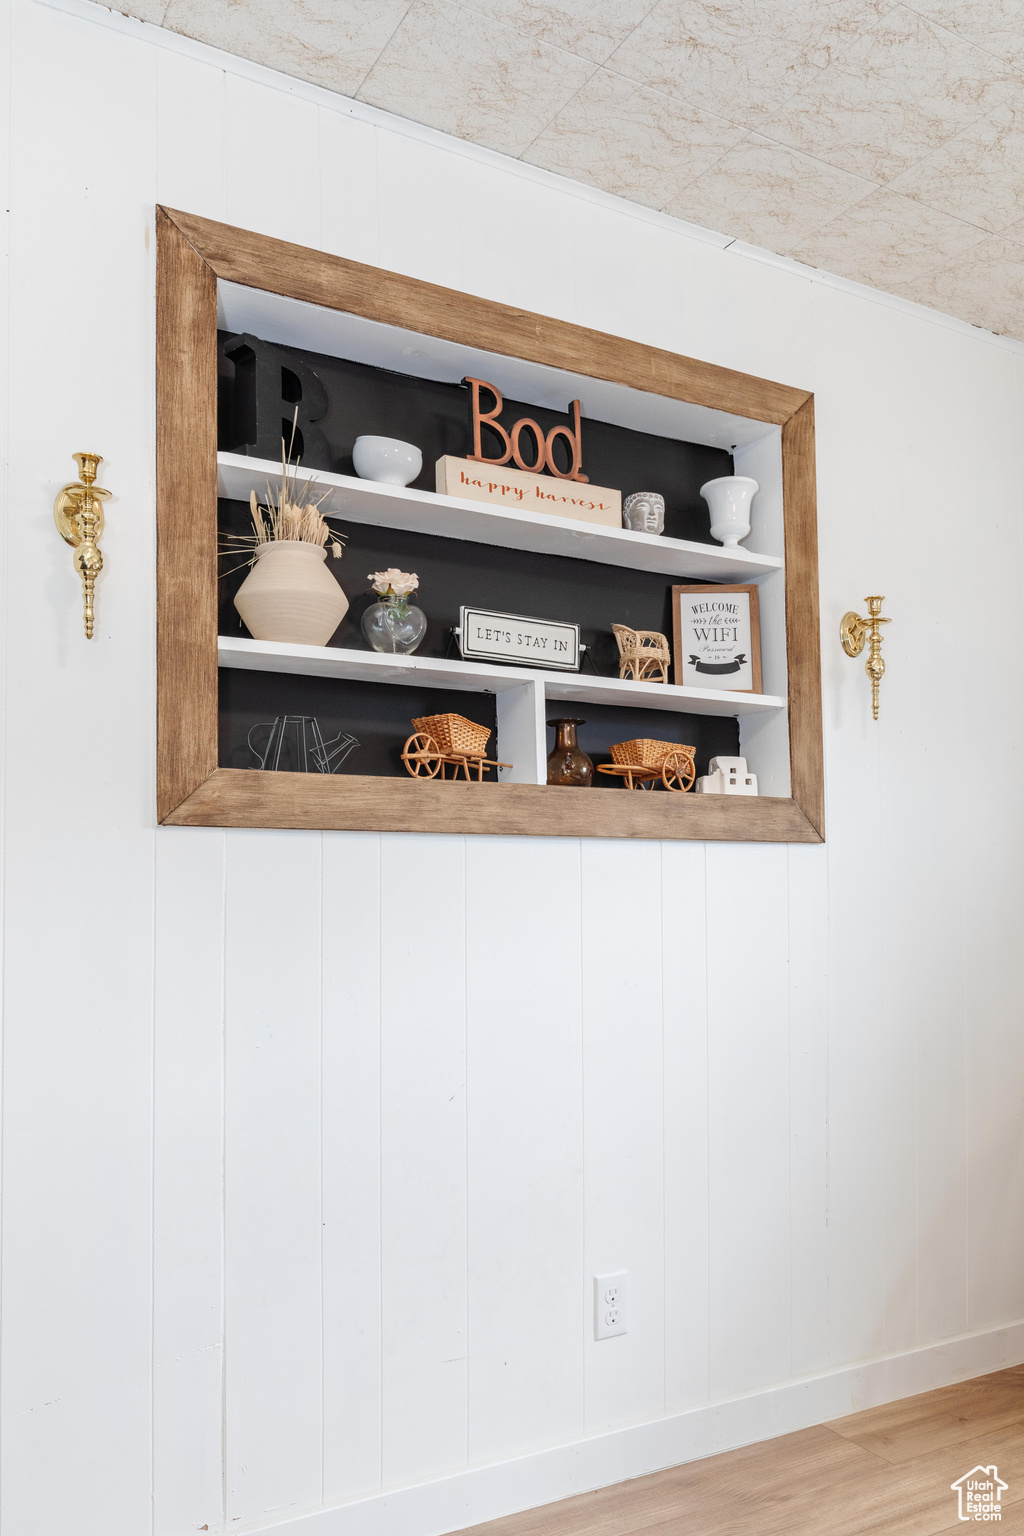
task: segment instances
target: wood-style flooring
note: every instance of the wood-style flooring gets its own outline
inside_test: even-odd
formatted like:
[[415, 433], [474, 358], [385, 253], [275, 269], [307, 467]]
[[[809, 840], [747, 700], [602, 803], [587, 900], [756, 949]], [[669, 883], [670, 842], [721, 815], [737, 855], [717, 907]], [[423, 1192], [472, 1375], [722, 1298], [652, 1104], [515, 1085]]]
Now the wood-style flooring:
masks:
[[1006, 1488], [999, 1522], [969, 1522], [970, 1528], [1024, 1534], [1024, 1365], [855, 1414], [811, 1428], [472, 1528], [465, 1536], [699, 1536], [938, 1536], [968, 1529], [958, 1518], [957, 1496], [949, 1485], [978, 1465], [996, 1466]]

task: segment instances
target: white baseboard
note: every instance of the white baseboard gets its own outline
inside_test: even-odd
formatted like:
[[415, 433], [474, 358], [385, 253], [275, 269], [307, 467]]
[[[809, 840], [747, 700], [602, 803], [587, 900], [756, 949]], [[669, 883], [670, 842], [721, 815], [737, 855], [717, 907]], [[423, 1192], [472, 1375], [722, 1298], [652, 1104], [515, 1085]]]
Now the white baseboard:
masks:
[[1024, 1325], [1023, 1321], [992, 1330], [960, 1336], [918, 1349], [593, 1436], [498, 1463], [469, 1468], [420, 1484], [375, 1494], [344, 1505], [291, 1516], [270, 1526], [239, 1525], [235, 1530], [271, 1530], [278, 1536], [437, 1536], [747, 1444], [779, 1436], [863, 1409], [1024, 1362]]

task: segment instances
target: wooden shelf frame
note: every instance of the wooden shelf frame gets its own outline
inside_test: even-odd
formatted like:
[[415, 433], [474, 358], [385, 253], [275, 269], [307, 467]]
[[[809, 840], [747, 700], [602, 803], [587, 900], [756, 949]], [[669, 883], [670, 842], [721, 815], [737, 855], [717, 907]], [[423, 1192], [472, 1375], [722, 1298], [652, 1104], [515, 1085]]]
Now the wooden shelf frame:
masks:
[[[157, 212], [157, 571], [158, 627], [157, 812], [160, 822], [179, 825], [819, 843], [824, 835], [813, 397], [811, 393], [159, 206]], [[225, 769], [218, 766], [217, 507], [217, 278], [304, 302], [706, 407], [781, 427], [791, 797], [605, 794], [527, 784], [463, 784], [352, 775], [324, 776]]]

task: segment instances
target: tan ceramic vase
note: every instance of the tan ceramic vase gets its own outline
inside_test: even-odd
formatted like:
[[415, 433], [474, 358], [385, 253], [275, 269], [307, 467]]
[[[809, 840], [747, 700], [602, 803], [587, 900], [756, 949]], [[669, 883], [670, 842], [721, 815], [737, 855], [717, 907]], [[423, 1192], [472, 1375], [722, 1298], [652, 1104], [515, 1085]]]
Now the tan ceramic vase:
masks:
[[311, 543], [294, 540], [274, 540], [260, 546], [254, 564], [234, 599], [235, 606], [251, 635], [259, 640], [315, 645], [326, 645], [350, 606], [340, 585], [325, 567], [326, 549]]

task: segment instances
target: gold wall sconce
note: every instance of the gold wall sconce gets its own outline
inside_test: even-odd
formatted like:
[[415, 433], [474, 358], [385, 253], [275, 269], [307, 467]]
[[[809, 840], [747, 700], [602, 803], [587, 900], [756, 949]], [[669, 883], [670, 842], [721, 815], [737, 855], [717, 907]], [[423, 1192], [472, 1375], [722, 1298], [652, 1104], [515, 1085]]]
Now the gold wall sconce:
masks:
[[55, 524], [63, 539], [75, 549], [74, 567], [81, 579], [83, 588], [85, 638], [92, 638], [94, 630], [94, 602], [95, 582], [104, 564], [98, 544], [104, 528], [103, 501], [111, 497], [111, 492], [94, 484], [102, 455], [76, 452], [73, 456], [79, 468], [80, 479], [64, 486], [58, 494], [54, 506]]
[[877, 721], [879, 713], [879, 686], [885, 671], [885, 663], [881, 654], [882, 637], [878, 626], [891, 621], [888, 617], [880, 617], [881, 604], [885, 601], [884, 596], [870, 596], [865, 598], [868, 608], [868, 617], [864, 618], [853, 611], [848, 611], [841, 620], [840, 637], [844, 652], [853, 659], [860, 655], [867, 639], [869, 646], [869, 655], [865, 663], [865, 671], [871, 683], [873, 718]]

